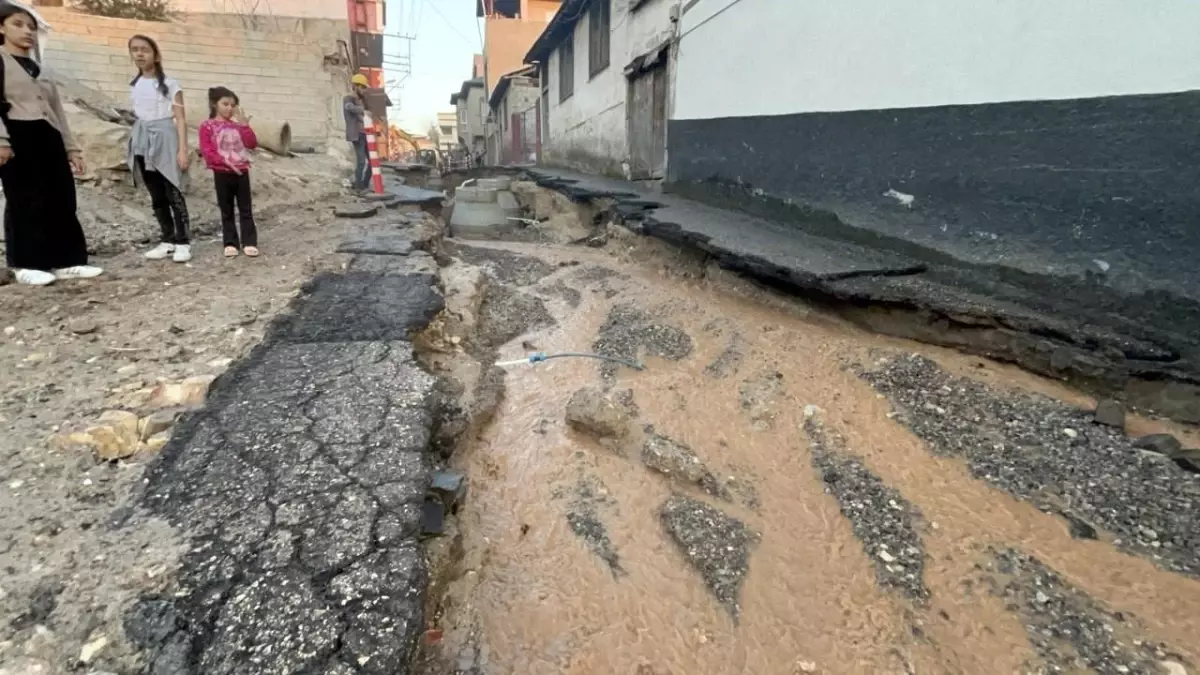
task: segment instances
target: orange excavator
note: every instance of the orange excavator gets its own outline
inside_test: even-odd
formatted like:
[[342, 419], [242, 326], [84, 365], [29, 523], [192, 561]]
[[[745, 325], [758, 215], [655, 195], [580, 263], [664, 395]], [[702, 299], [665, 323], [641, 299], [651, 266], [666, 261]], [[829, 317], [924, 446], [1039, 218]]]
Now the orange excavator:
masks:
[[[443, 163], [441, 155], [436, 148], [425, 139], [419, 139], [415, 137], [394, 125], [389, 125], [389, 148], [391, 156], [390, 161], [406, 161], [412, 163], [426, 164], [440, 169]], [[423, 145], [420, 140], [426, 140]]]

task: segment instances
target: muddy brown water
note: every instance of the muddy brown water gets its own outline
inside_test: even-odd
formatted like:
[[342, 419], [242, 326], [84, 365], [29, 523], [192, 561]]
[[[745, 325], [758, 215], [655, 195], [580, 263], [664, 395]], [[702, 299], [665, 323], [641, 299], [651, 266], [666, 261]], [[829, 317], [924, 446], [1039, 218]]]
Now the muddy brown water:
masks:
[[[615, 294], [590, 291], [564, 271], [555, 275], [584, 292], [579, 308], [547, 302], [559, 326], [515, 340], [501, 350], [501, 360], [523, 356], [522, 338], [548, 352], [589, 350], [614, 303], [662, 310], [656, 321], [683, 329], [695, 342], [692, 356], [678, 362], [649, 358], [646, 371], [619, 370], [617, 385], [630, 388], [640, 409], [638, 422], [691, 447], [715, 473], [753, 484], [758, 507], [708, 500], [762, 535], [752, 552], [737, 621], [717, 602], [665, 532], [658, 515], [663, 503], [677, 486], [643, 466], [634, 449], [625, 458], [566, 428], [562, 414], [571, 392], [600, 380], [596, 363], [576, 358], [509, 370], [506, 395], [492, 423], [455, 459], [471, 480], [471, 495], [461, 514], [467, 573], [449, 591], [459, 616], [448, 612], [444, 647], [451, 653], [476, 640], [492, 675], [892, 673], [1018, 673], [1037, 663], [1019, 615], [1006, 609], [1002, 600], [971, 584], [988, 546], [1014, 547], [1036, 556], [1074, 585], [1112, 609], [1136, 614], [1150, 639], [1171, 644], [1193, 662], [1200, 660], [1192, 639], [1200, 628], [1200, 582], [1160, 570], [1103, 542], [1072, 540], [1061, 521], [971, 478], [961, 461], [934, 457], [911, 432], [889, 417], [890, 405], [844, 366], [867, 358], [871, 348], [922, 352], [954, 372], [972, 372], [994, 385], [1035, 389], [1082, 405], [1086, 400], [1055, 385], [1011, 369], [948, 352], [870, 335], [803, 308], [787, 313], [725, 283], [674, 278], [641, 264], [620, 263], [601, 253], [541, 247], [536, 253], [552, 262], [569, 259], [601, 264], [624, 275], [606, 282]], [[877, 584], [871, 560], [812, 465], [801, 412], [808, 403], [827, 411], [826, 424], [844, 437], [847, 449], [924, 513], [928, 604], [919, 606]], [[581, 475], [600, 486], [596, 510], [625, 572], [617, 575], [573, 533], [566, 516]], [[717, 379], [705, 371], [734, 342], [742, 357], [735, 373]], [[759, 390], [746, 408], [744, 382], [777, 380], [780, 385]], [[478, 622], [468, 631], [461, 610], [468, 606]], [[1153, 430], [1155, 423], [1135, 421], [1130, 426]]]

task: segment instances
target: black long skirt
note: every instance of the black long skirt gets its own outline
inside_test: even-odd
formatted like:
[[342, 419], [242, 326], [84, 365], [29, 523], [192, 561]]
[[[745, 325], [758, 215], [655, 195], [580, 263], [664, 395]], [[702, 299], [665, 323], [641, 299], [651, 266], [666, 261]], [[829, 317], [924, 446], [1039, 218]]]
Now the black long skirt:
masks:
[[7, 264], [9, 268], [48, 271], [87, 264], [88, 256], [85, 237], [76, 213], [77, 207], [76, 186], [61, 134], [47, 120], [27, 121], [10, 120], [6, 122], [14, 157], [0, 169], [0, 182], [3, 186], [5, 199], [4, 226]]

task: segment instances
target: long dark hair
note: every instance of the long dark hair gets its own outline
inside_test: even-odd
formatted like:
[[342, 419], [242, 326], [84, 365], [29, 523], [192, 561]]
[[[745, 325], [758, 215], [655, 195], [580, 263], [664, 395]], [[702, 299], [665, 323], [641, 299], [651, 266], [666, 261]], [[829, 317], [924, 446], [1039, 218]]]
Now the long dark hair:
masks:
[[[165, 81], [166, 76], [161, 63], [161, 51], [156, 41], [149, 37], [141, 34], [137, 34], [128, 39], [127, 48], [131, 48], [134, 41], [139, 40], [143, 41], [150, 46], [154, 57], [154, 63], [155, 77], [158, 84], [157, 89], [163, 97], [169, 96], [169, 89]], [[143, 75], [140, 71], [130, 82], [130, 86], [134, 86]]]
[[240, 105], [239, 99], [235, 92], [223, 86], [213, 87], [208, 90], [209, 107], [210, 109], [209, 119], [215, 118], [217, 113], [217, 105], [222, 98], [229, 98], [233, 99], [235, 105]]
[[[33, 22], [35, 30], [40, 30], [41, 27], [37, 19], [29, 10], [7, 2], [0, 2], [0, 26], [9, 18], [17, 14], [24, 14]], [[0, 32], [0, 44], [4, 44], [4, 35]]]

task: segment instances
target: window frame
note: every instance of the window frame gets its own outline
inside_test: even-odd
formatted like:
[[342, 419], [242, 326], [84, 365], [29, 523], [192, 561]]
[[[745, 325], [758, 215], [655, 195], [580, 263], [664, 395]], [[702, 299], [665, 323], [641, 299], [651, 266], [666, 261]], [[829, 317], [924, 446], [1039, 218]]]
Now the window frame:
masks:
[[593, 0], [588, 10], [589, 79], [607, 70], [611, 63], [611, 0]]
[[574, 58], [574, 31], [565, 39], [558, 49], [558, 66], [559, 70], [558, 77], [559, 99], [560, 103], [564, 102], [574, 94], [574, 74], [575, 69]]

